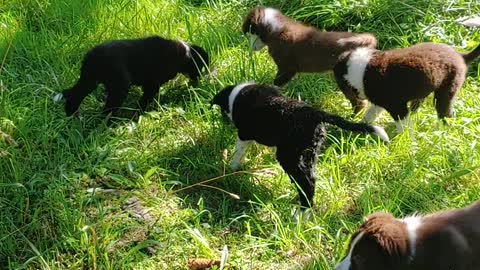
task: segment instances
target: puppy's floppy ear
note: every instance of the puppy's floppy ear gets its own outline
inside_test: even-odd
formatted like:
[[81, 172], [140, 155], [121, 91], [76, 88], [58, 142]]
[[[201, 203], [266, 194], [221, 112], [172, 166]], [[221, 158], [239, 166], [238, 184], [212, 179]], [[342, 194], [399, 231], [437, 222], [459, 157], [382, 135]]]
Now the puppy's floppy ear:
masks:
[[263, 11], [264, 7], [258, 7], [252, 8], [249, 12], [245, 17], [242, 27], [242, 31], [244, 35], [248, 33], [253, 34], [258, 34], [257, 31], [257, 26], [261, 20], [263, 15]]
[[190, 47], [193, 52], [192, 53], [192, 59], [197, 67], [197, 68], [201, 70], [209, 66], [209, 56], [207, 52], [201, 47], [196, 45], [191, 45]]
[[214, 96], [210, 101], [209, 105], [210, 103], [210, 108], [214, 107], [212, 106], [214, 105], [218, 105], [217, 102], [219, 102], [215, 99], [217, 99], [217, 96]]
[[229, 112], [228, 103], [230, 94], [234, 87], [235, 86], [227, 86], [219, 92], [214, 96], [210, 103], [211, 106], [216, 105], [217, 105], [221, 108], [222, 112]]
[[375, 213], [368, 216], [367, 219], [361, 227], [360, 230], [364, 232], [364, 239], [370, 241], [372, 245], [375, 245], [382, 254], [381, 255], [385, 258], [385, 262], [393, 267], [394, 266], [400, 265], [407, 260], [409, 248], [408, 238], [408, 234], [404, 223], [394, 218], [391, 214], [383, 213]]
[[223, 98], [224, 94], [221, 92], [218, 93], [214, 96], [210, 102], [210, 104], [211, 106], [216, 105], [221, 106], [223, 102], [221, 101], [225, 98]]

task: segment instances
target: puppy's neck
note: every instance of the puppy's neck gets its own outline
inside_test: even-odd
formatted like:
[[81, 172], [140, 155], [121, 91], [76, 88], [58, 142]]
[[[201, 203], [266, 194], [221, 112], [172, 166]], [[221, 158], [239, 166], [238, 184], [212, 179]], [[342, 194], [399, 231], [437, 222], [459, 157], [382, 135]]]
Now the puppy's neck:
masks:
[[264, 12], [262, 19], [262, 23], [266, 26], [270, 28], [270, 31], [272, 35], [278, 34], [282, 32], [286, 26], [285, 21], [285, 16], [277, 10], [272, 8], [266, 8], [265, 7]]
[[182, 41], [180, 41], [183, 46], [185, 49], [185, 54], [188, 59], [192, 58], [191, 57], [191, 51], [190, 46], [186, 43]]
[[407, 230], [410, 258], [408, 259], [412, 259], [415, 257], [417, 241], [417, 231], [419, 227], [420, 227], [422, 223], [421, 218], [420, 216], [410, 216], [400, 220], [401, 221], [406, 225], [406, 232]]

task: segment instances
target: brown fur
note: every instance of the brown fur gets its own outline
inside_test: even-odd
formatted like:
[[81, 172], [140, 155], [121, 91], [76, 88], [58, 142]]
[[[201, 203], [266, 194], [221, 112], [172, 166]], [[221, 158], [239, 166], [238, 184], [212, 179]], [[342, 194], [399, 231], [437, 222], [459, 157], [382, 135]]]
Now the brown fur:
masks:
[[[395, 121], [405, 119], [408, 114], [407, 102], [413, 102], [412, 111], [417, 110], [421, 101], [433, 91], [437, 113], [440, 119], [452, 116], [452, 107], [453, 101], [465, 79], [468, 64], [480, 55], [480, 46], [468, 54], [460, 54], [448, 45], [432, 43], [421, 43], [411, 47], [382, 51], [375, 50], [366, 68], [363, 80], [365, 96], [370, 102], [387, 110]], [[358, 94], [358, 89], [354, 89], [344, 77], [347, 73], [348, 67], [348, 62], [351, 52], [346, 52], [340, 59], [334, 69], [335, 77], [339, 86], [346, 96], [350, 96], [352, 91]]]
[[415, 251], [412, 255], [406, 225], [401, 220], [395, 219], [392, 215], [383, 213], [376, 213], [370, 216], [352, 237], [353, 240], [359, 233], [364, 233], [352, 251], [350, 269], [363, 270], [394, 270], [398, 269], [419, 270], [467, 270], [480, 269], [480, 211], [480, 201], [466, 208], [436, 213], [422, 217], [420, 225], [416, 231], [416, 240], [414, 246]]
[[[286, 84], [296, 73], [303, 72], [324, 72], [332, 70], [340, 54], [357, 47], [366, 47], [375, 48], [377, 44], [376, 38], [371, 34], [365, 33], [361, 34], [346, 32], [325, 32], [295, 21], [279, 12], [276, 16], [276, 18], [282, 26], [280, 30], [276, 31], [269, 25], [264, 23], [263, 19], [265, 11], [265, 7], [258, 7], [251, 10], [247, 15], [244, 21], [242, 29], [244, 33], [248, 33], [256, 35], [268, 46], [269, 53], [276, 64], [278, 69], [274, 82], [275, 85], [280, 86]], [[365, 105], [362, 100], [358, 100], [353, 93], [346, 93], [347, 98], [352, 102], [356, 112], [360, 111]], [[343, 39], [344, 43], [340, 45], [338, 41]]]

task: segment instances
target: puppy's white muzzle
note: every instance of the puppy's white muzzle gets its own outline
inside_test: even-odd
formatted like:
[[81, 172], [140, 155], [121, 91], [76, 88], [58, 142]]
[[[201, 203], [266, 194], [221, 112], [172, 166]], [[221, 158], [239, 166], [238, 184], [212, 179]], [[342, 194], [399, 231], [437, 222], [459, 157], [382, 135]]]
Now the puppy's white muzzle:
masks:
[[262, 41], [258, 36], [253, 34], [249, 34], [250, 44], [250, 46], [252, 50], [257, 51], [261, 50], [262, 48], [266, 46], [266, 44], [262, 42]]
[[339, 263], [335, 268], [335, 270], [349, 270], [351, 265], [350, 258], [350, 256], [347, 256], [344, 260]]

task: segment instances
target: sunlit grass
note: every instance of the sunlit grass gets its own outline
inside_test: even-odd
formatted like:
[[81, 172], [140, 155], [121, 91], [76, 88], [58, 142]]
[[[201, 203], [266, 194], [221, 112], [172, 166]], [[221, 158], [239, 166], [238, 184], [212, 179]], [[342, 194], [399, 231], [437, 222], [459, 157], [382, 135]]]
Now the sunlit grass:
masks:
[[[378, 121], [394, 139], [387, 145], [331, 127], [329, 139], [317, 166], [317, 192], [311, 221], [296, 225], [291, 218], [297, 193], [274, 158], [274, 150], [255, 145], [248, 154], [243, 173], [230, 175], [228, 160], [233, 150], [236, 134], [233, 128], [223, 122], [218, 112], [210, 107], [209, 100], [223, 86], [248, 80], [271, 83], [276, 68], [265, 50], [253, 54], [240, 30], [242, 17], [249, 8], [258, 4], [276, 6], [295, 18], [315, 25], [319, 28], [371, 32], [378, 37], [382, 48], [399, 47], [430, 40], [452, 44], [460, 50], [470, 50], [478, 44], [480, 33], [463, 27], [454, 20], [480, 13], [480, 8], [475, 1], [371, 1], [342, 1], [308, 0], [299, 5], [295, 1], [147, 0], [28, 1], [8, 0], [0, 8], [0, 60], [6, 59], [0, 68], [0, 131], [9, 135], [14, 142], [0, 138], [0, 269], [93, 269], [94, 265], [99, 269], [186, 269], [186, 259], [198, 257], [218, 259], [225, 244], [229, 251], [228, 264], [236, 269], [331, 269], [344, 253], [348, 236], [368, 213], [384, 210], [399, 216], [467, 205], [479, 198], [480, 128], [478, 65], [474, 64], [455, 105], [456, 115], [446, 127], [439, 124], [430, 98], [414, 118], [416, 142], [412, 143], [406, 133], [396, 137], [389, 115], [383, 115]], [[199, 44], [209, 51], [219, 78], [205, 77], [196, 88], [189, 87], [182, 76], [163, 86], [156, 102], [137, 122], [126, 120], [109, 128], [97, 117], [103, 101], [103, 91], [99, 90], [85, 100], [81, 107], [82, 118], [66, 118], [61, 105], [52, 102], [52, 94], [68, 87], [76, 80], [81, 59], [86, 50], [103, 40], [140, 37], [155, 34]], [[330, 74], [318, 75], [299, 75], [286, 86], [286, 95], [304, 100], [319, 108], [353, 119], [348, 102], [337, 89]], [[141, 90], [134, 88], [125, 107], [134, 108]], [[223, 175], [206, 187], [196, 186], [177, 192], [181, 188]], [[142, 206], [133, 211], [132, 199]], [[226, 192], [238, 195], [240, 199], [235, 199]], [[134, 211], [144, 211], [149, 215], [140, 215]]]

